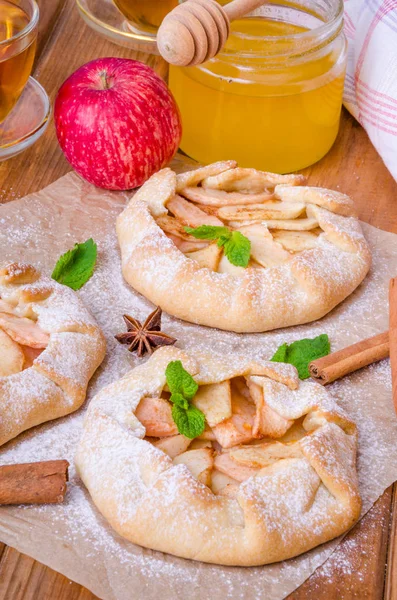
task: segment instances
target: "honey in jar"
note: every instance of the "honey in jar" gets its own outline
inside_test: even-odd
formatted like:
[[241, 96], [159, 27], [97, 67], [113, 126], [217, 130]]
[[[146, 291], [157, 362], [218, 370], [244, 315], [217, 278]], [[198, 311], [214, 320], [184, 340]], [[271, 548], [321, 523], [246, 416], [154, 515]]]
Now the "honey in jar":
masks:
[[346, 41], [342, 31], [343, 7], [339, 0], [322, 0], [315, 3], [310, 0], [302, 0], [298, 3], [268, 3], [250, 16], [232, 23], [231, 34], [225, 48], [215, 58], [200, 66], [183, 68], [170, 66], [170, 86], [182, 113], [183, 126], [182, 151], [204, 164], [233, 157], [243, 166], [284, 173], [301, 169], [321, 159], [331, 147], [337, 135], [340, 117], [346, 61]]
[[0, 123], [4, 120], [16, 103], [21, 94], [31, 72], [34, 58], [36, 42], [36, 35], [23, 34], [31, 23], [31, 18], [22, 7], [6, 0], [0, 0]]
[[132, 25], [139, 30], [152, 33], [156, 31], [165, 17], [171, 10], [177, 6], [179, 0], [114, 0], [114, 3]]

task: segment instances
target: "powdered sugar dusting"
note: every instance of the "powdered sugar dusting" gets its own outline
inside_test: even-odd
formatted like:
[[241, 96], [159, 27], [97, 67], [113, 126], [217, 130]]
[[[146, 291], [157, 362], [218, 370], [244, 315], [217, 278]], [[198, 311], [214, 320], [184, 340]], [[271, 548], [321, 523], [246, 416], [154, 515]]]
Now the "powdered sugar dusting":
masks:
[[[100, 332], [93, 318], [74, 291], [46, 277], [41, 277], [34, 267], [14, 263], [8, 266], [0, 286], [0, 303], [7, 313], [3, 317], [3, 326], [5, 330], [15, 322], [16, 341], [28, 348], [38, 346], [43, 350], [38, 353], [31, 349], [29, 355], [25, 349], [26, 360], [21, 366], [22, 370], [11, 376], [0, 377], [0, 445], [4, 443], [34, 424], [43, 422], [76, 409], [84, 398], [86, 386], [95, 368], [99, 365], [104, 354], [104, 343]], [[21, 274], [25, 280], [35, 283], [26, 284], [18, 283], [18, 278]], [[17, 333], [21, 323], [23, 327], [22, 334]], [[22, 319], [14, 315], [24, 315]]]
[[[279, 471], [276, 476], [264, 476], [260, 478], [260, 483], [252, 479], [242, 485], [248, 496], [252, 493], [255, 498], [256, 488], [261, 489], [266, 502], [263, 502], [261, 514], [266, 521], [267, 527], [278, 532], [282, 540], [288, 537], [288, 532], [284, 530], [283, 525], [287, 519], [293, 521], [298, 521], [302, 532], [302, 536], [310, 536], [312, 532], [319, 536], [330, 526], [331, 514], [338, 515], [343, 514], [343, 508], [330, 493], [325, 486], [321, 485], [320, 479], [305, 459], [294, 459], [289, 462], [288, 466]], [[291, 479], [296, 485], [290, 486]]]
[[[107, 600], [129, 600], [141, 596], [148, 600], [169, 599], [181, 596], [187, 600], [210, 596], [214, 599], [261, 598], [266, 589], [266, 600], [282, 600], [331, 555], [338, 542], [332, 542], [295, 559], [261, 568], [242, 569], [201, 564], [146, 550], [125, 541], [110, 528], [92, 504], [73, 467], [73, 457], [81, 432], [84, 408], [78, 413], [27, 432], [3, 448], [0, 454], [1, 464], [66, 457], [71, 463], [71, 478], [66, 504], [59, 506], [15, 508], [3, 508], [0, 515], [0, 535], [1, 539], [82, 583]], [[89, 386], [89, 399], [107, 384], [122, 376], [140, 361], [114, 340], [114, 335], [123, 330], [122, 314], [127, 312], [142, 321], [153, 308], [147, 300], [129, 288], [121, 277], [119, 252], [114, 229], [114, 219], [125, 205], [126, 195], [99, 192], [72, 174], [48, 190], [0, 207], [0, 250], [5, 260], [23, 259], [50, 274], [55, 263], [61, 253], [92, 236], [99, 245], [98, 267], [93, 277], [81, 290], [80, 295], [104, 330], [108, 345], [107, 358]], [[397, 257], [397, 237], [364, 225], [364, 231], [373, 253], [373, 267], [369, 276], [351, 297], [319, 322], [265, 334], [240, 335], [197, 326], [163, 315], [163, 330], [178, 339], [178, 346], [205, 352], [210, 348], [214, 353], [231, 355], [235, 352], [267, 360], [283, 342], [329, 333], [333, 350], [386, 330], [388, 326], [387, 301], [388, 280], [394, 274]], [[358, 465], [360, 488], [366, 510], [390, 483], [397, 478], [397, 425], [391, 401], [390, 367], [387, 360], [329, 386], [340, 405], [358, 425], [360, 446]]]
[[[289, 260], [268, 268], [235, 268], [230, 272], [218, 273], [206, 268], [200, 268], [197, 262], [184, 255], [166, 236], [167, 226], [164, 232], [155, 223], [157, 209], [149, 198], [150, 194], [159, 195], [157, 202], [163, 206], [169, 195], [169, 190], [161, 197], [161, 190], [156, 185], [155, 178], [151, 178], [136, 195], [117, 219], [117, 228], [125, 277], [132, 286], [156, 303], [160, 303], [169, 312], [193, 322], [239, 331], [268, 330], [275, 326], [305, 322], [312, 316], [320, 316], [330, 307], [343, 300], [364, 279], [370, 264], [369, 251], [358, 220], [352, 217], [344, 217], [312, 205], [307, 208], [318, 213], [318, 224], [324, 231], [317, 239], [315, 247], [289, 256]], [[311, 188], [286, 187], [286, 192], [301, 193], [310, 195]], [[186, 191], [208, 194], [208, 190], [192, 187], [180, 192], [186, 195]], [[229, 195], [224, 191], [216, 190], [209, 193]], [[177, 299], [171, 291], [174, 284], [178, 294]], [[147, 196], [147, 202], [140, 201], [142, 193]], [[165, 177], [171, 173], [169, 169], [161, 172]], [[230, 192], [231, 198], [237, 194]], [[303, 202], [300, 209], [306, 208]], [[352, 236], [348, 235], [351, 227]]]

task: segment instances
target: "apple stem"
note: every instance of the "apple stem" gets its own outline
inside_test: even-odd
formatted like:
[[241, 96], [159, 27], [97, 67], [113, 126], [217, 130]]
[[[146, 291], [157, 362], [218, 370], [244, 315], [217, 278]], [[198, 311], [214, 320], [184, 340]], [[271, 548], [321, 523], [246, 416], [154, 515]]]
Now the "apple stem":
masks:
[[107, 72], [105, 71], [101, 71], [99, 74], [103, 87], [103, 89], [110, 89], [110, 83], [107, 76]]

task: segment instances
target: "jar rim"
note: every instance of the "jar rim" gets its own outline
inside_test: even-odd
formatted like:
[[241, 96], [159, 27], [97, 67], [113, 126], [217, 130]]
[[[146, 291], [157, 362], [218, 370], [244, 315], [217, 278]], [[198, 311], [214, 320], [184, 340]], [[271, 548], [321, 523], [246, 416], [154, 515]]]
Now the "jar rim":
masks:
[[18, 32], [14, 35], [4, 40], [0, 41], [0, 47], [4, 46], [8, 46], [13, 43], [22, 39], [34, 30], [38, 23], [39, 19], [39, 8], [36, 0], [29, 0], [33, 10], [28, 23], [22, 30]]
[[[329, 19], [317, 27], [296, 33], [277, 35], [258, 35], [245, 33], [237, 31], [233, 31], [233, 37], [243, 40], [252, 41], [259, 41], [270, 42], [266, 47], [266, 55], [287, 55], [291, 54], [286, 47], [284, 52], [278, 51], [278, 47], [282, 41], [284, 45], [289, 44], [294, 50], [294, 55], [297, 51], [300, 54], [316, 49], [333, 40], [339, 34], [343, 27], [344, 5], [343, 0], [337, 0], [332, 2], [334, 7]], [[266, 5], [266, 9], [273, 5], [284, 6], [287, 8], [297, 8], [304, 12], [304, 7], [282, 0], [269, 1]], [[236, 53], [233, 48], [228, 48], [227, 43], [224, 48], [219, 52], [218, 57], [227, 57]], [[243, 51], [239, 50], [239, 54], [242, 58], [246, 57], [248, 58], [254, 55], [258, 57], [259, 53], [255, 50], [249, 51]], [[274, 53], [270, 52], [271, 45], [276, 50]], [[252, 12], [251, 17], [255, 17], [256, 10]]]

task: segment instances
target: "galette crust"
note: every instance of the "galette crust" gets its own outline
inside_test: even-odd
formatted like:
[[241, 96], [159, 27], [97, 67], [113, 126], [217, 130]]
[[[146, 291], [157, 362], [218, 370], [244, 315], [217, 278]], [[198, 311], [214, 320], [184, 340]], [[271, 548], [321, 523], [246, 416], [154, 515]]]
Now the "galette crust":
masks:
[[[239, 356], [222, 359], [209, 355], [188, 355], [177, 348], [160, 348], [149, 360], [99, 392], [90, 403], [76, 457], [77, 469], [98, 509], [120, 535], [137, 544], [186, 558], [227, 565], [253, 566], [284, 560], [304, 552], [345, 532], [359, 517], [361, 505], [356, 472], [357, 436], [355, 426], [339, 409], [328, 392], [315, 382], [298, 382], [295, 369], [289, 365], [249, 359]], [[239, 375], [251, 376], [255, 382], [264, 386], [266, 402], [284, 419], [305, 418], [307, 434], [299, 441], [299, 457], [282, 459], [239, 484], [236, 496], [217, 495], [194, 477], [184, 464], [174, 464], [171, 458], [144, 438], [146, 430], [134, 414], [142, 397], [156, 397], [165, 386], [165, 369], [170, 360], [180, 360], [199, 384], [217, 383]]]
[[[157, 173], [135, 194], [117, 220], [117, 231], [121, 252], [123, 275], [127, 282], [135, 289], [171, 315], [191, 322], [237, 332], [260, 332], [310, 322], [321, 318], [352, 293], [365, 277], [371, 264], [370, 252], [354, 210], [354, 204], [349, 197], [341, 193], [303, 185], [305, 178], [301, 176], [280, 176], [255, 172], [266, 182], [274, 187], [271, 197], [287, 206], [306, 210], [307, 218], [295, 221], [301, 230], [313, 227], [316, 222], [322, 231], [315, 246], [291, 255], [277, 245], [289, 260], [266, 268], [241, 268], [228, 265], [228, 272], [217, 272], [203, 266], [189, 254], [184, 253], [178, 248], [172, 235], [167, 236], [160, 227], [161, 219], [167, 219], [167, 204], [180, 193], [198, 202], [197, 195], [210, 193], [232, 197], [242, 195], [216, 190], [218, 179], [224, 187], [226, 180], [236, 171], [234, 186], [245, 186], [237, 180], [241, 172], [249, 174], [255, 170], [237, 168], [232, 160], [178, 175], [169, 169]], [[283, 222], [272, 216], [267, 223], [269, 228], [279, 229]], [[214, 265], [219, 264], [219, 257], [214, 256]], [[190, 242], [184, 241], [187, 253]], [[220, 200], [215, 197], [215, 203], [220, 207]], [[240, 222], [231, 221], [237, 228]], [[218, 208], [218, 215], [226, 211]], [[208, 182], [214, 187], [208, 191]], [[211, 214], [212, 206], [205, 209]], [[202, 187], [189, 187], [200, 183]], [[283, 180], [286, 184], [274, 185]], [[289, 229], [291, 221], [284, 228]]]
[[85, 400], [88, 383], [105, 356], [106, 344], [103, 334], [93, 318], [75, 292], [69, 288], [43, 276], [31, 265], [13, 263], [0, 270], [0, 297], [6, 304], [12, 306], [16, 316], [32, 318], [49, 337], [48, 345], [34, 360], [31, 366], [12, 375], [0, 377], [0, 445], [4, 444], [24, 431], [42, 423], [64, 416], [77, 410]]

